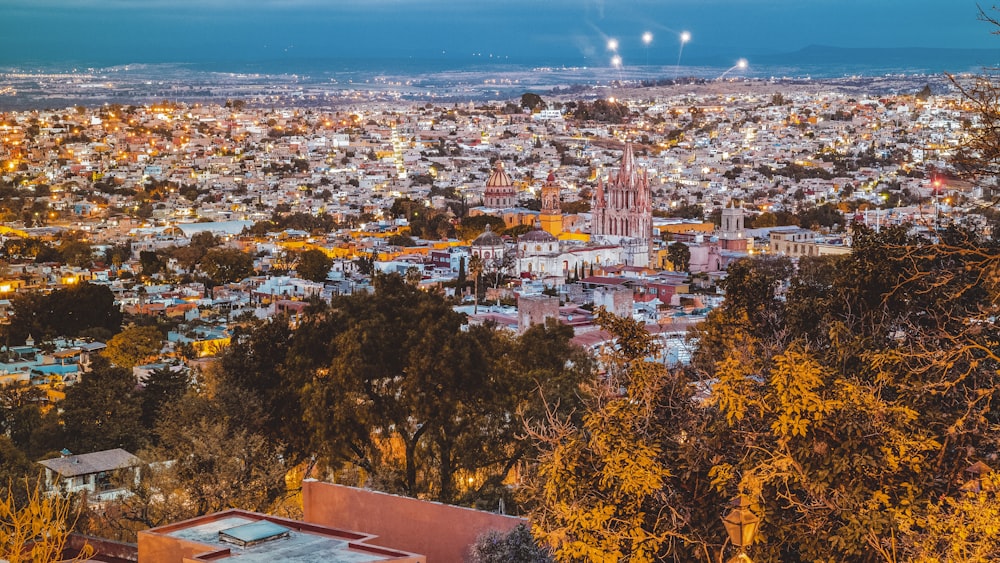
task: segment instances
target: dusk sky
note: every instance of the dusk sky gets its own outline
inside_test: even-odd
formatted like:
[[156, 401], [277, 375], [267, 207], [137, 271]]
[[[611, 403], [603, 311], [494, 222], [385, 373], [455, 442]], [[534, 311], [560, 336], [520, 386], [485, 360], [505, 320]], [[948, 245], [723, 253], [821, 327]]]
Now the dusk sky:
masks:
[[[580, 65], [604, 64], [610, 58], [606, 38], [618, 38], [624, 64], [646, 62], [670, 65], [678, 57], [679, 31], [690, 30], [693, 39], [684, 48], [684, 58], [706, 56], [735, 57], [796, 51], [806, 46], [1000, 48], [1000, 38], [991, 34], [991, 26], [978, 20], [977, 2], [970, 0], [506, 0], [0, 0], [0, 18], [4, 30], [0, 38], [0, 65], [71, 62], [90, 66], [150, 62], [269, 60], [288, 58], [438, 58], [471, 59], [475, 54], [511, 62]], [[640, 36], [648, 30], [654, 36], [647, 53]]]

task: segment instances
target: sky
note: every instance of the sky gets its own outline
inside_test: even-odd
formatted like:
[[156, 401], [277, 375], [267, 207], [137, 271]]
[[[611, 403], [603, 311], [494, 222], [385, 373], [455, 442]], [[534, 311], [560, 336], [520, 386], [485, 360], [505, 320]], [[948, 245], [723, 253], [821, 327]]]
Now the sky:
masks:
[[[844, 47], [923, 47], [1000, 49], [1000, 38], [991, 25], [978, 20], [977, 2], [970, 0], [240, 0], [0, 0], [0, 65], [66, 64], [96, 66], [164, 62], [250, 61], [255, 60], [404, 58], [537, 64], [588, 65], [606, 64], [614, 54], [607, 47], [607, 39], [617, 38], [623, 64], [672, 64], [682, 55], [686, 63], [706, 56], [725, 59], [791, 52], [813, 45]], [[680, 31], [689, 31], [692, 39], [681, 48]], [[641, 41], [644, 32], [653, 34], [648, 46]]]

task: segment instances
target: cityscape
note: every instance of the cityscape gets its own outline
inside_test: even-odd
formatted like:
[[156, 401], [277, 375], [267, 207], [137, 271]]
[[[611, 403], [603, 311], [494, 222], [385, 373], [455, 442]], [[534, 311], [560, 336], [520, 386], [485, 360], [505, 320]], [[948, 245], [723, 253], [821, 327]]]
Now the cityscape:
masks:
[[[988, 561], [1000, 558], [997, 375], [1000, 371], [1000, 211], [996, 10], [918, 0], [910, 13], [896, 0], [872, 8], [871, 20], [898, 13], [897, 28], [887, 32], [868, 19], [841, 30], [851, 11], [750, 0], [681, 5], [670, 12], [638, 2], [561, 1], [534, 9], [520, 0], [503, 9], [428, 1], [248, 3], [161, 2], [11, 1], [0, 5], [12, 28], [0, 55], [0, 369], [0, 560], [184, 563], [203, 560], [463, 562], [716, 561]], [[101, 30], [85, 45], [66, 38], [72, 26]]]

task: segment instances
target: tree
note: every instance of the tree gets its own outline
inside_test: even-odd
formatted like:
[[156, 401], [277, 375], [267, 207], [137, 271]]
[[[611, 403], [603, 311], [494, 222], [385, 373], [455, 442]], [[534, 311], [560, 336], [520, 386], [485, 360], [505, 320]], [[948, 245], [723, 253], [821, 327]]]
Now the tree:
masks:
[[316, 443], [326, 444], [324, 455], [350, 460], [374, 475], [389, 468], [380, 440], [399, 440], [404, 465], [399, 472], [391, 468], [389, 485], [411, 494], [417, 493], [418, 455], [425, 438], [439, 428], [456, 401], [449, 396], [481, 385], [486, 374], [481, 355], [468, 335], [460, 331], [461, 319], [437, 297], [420, 291], [397, 276], [376, 277], [374, 296], [358, 295], [338, 300], [332, 313], [318, 326], [312, 325], [310, 330], [330, 334], [333, 327], [345, 327], [332, 333], [330, 362], [322, 370], [326, 375], [307, 384], [303, 394], [307, 421], [314, 434]]
[[31, 294], [16, 297], [13, 301], [13, 319], [8, 328], [10, 342], [23, 342], [29, 334], [37, 338], [60, 336], [77, 337], [82, 331], [93, 328], [102, 328], [114, 333], [119, 331], [122, 317], [111, 290], [106, 286], [84, 282], [54, 291], [49, 295]]
[[112, 245], [105, 250], [103, 260], [104, 258], [105, 263], [110, 265], [117, 269], [121, 267], [122, 264], [131, 259], [132, 255], [131, 245], [127, 243], [120, 243], [122, 244]]
[[407, 247], [413, 247], [417, 244], [415, 240], [411, 237], [405, 235], [397, 234], [391, 236], [386, 239], [386, 243], [390, 245], [396, 246]]
[[131, 326], [110, 339], [101, 353], [117, 366], [130, 370], [134, 367], [156, 356], [162, 348], [163, 335], [156, 326]]
[[93, 250], [90, 245], [80, 241], [74, 240], [66, 240], [61, 243], [58, 250], [62, 261], [69, 265], [82, 268], [86, 268], [91, 266], [93, 262]]
[[[1000, 169], [1000, 143], [994, 133], [1000, 125], [1000, 105], [997, 101], [1000, 96], [1000, 87], [991, 73], [984, 73], [967, 80], [956, 76], [949, 75], [951, 82], [955, 86], [978, 119], [976, 125], [968, 130], [966, 139], [953, 156], [952, 163], [961, 174], [973, 177], [985, 177], [996, 176]], [[988, 23], [994, 28], [994, 34], [1000, 27], [1000, 20], [979, 8], [979, 19]]]
[[493, 530], [479, 536], [471, 548], [469, 563], [552, 563], [552, 558], [545, 549], [537, 545], [527, 526], [520, 524], [508, 533], [503, 533]]
[[541, 327], [528, 333], [540, 352], [530, 356], [518, 353], [528, 344], [511, 340], [486, 325], [463, 329], [464, 317], [453, 311], [441, 296], [419, 290], [397, 275], [375, 277], [375, 293], [336, 297], [330, 308], [310, 316], [295, 332], [282, 373], [307, 375], [301, 394], [305, 420], [318, 454], [335, 470], [362, 471], [361, 484], [389, 491], [426, 496], [447, 502], [460, 498], [473, 502], [506, 494], [502, 483], [528, 451], [528, 444], [520, 438], [522, 413], [540, 412], [536, 391], [572, 407], [579, 380], [589, 374], [589, 363], [570, 344], [571, 330]]
[[469, 272], [473, 275], [474, 283], [474, 314], [478, 314], [479, 288], [479, 284], [484, 268], [484, 263], [482, 259], [479, 255], [471, 255], [469, 263]]
[[374, 274], [375, 268], [376, 255], [374, 253], [368, 254], [361, 253], [354, 261], [354, 263], [357, 268], [359, 273], [365, 276], [370, 276]]
[[190, 387], [190, 373], [186, 367], [169, 365], [152, 370], [145, 380], [140, 396], [141, 418], [144, 427], [150, 430], [154, 429], [165, 407], [179, 403]]
[[140, 397], [136, 389], [136, 380], [130, 371], [109, 365], [106, 359], [97, 356], [93, 362], [92, 369], [76, 384], [68, 388], [62, 405], [68, 449], [75, 452], [90, 452], [118, 448], [134, 452], [146, 443], [146, 435], [140, 423], [141, 409]]
[[325, 281], [333, 264], [333, 260], [327, 256], [325, 252], [315, 249], [311, 249], [302, 252], [299, 256], [296, 265], [296, 271], [301, 278], [312, 281], [321, 283]]
[[176, 433], [160, 428], [163, 444], [152, 453], [157, 458], [174, 460], [173, 464], [143, 467], [145, 482], [136, 487], [137, 499], [127, 501], [127, 510], [135, 519], [150, 519], [149, 526], [235, 508], [259, 512], [272, 512], [287, 492], [284, 477], [289, 468], [280, 457], [281, 444], [272, 442], [262, 436], [208, 417], [199, 417], [181, 426]]
[[[67, 561], [63, 552], [67, 546], [69, 536], [72, 532], [78, 515], [73, 513], [71, 500], [62, 496], [44, 494], [39, 483], [25, 479], [24, 483], [28, 495], [16, 495], [13, 483], [8, 483], [6, 493], [0, 500], [0, 557], [11, 563], [61, 561]], [[88, 561], [95, 551], [87, 544], [79, 553], [68, 561]], [[24, 500], [18, 502], [19, 497]]]
[[684, 537], [678, 529], [685, 519], [682, 508], [669, 501], [671, 468], [666, 464], [661, 406], [666, 397], [679, 390], [678, 401], [690, 401], [690, 394], [670, 385], [670, 376], [662, 364], [646, 361], [646, 357], [655, 351], [656, 345], [640, 323], [601, 311], [598, 316], [598, 323], [616, 337], [617, 346], [604, 350], [602, 359], [608, 370], [606, 378], [590, 385], [581, 423], [551, 415], [528, 431], [538, 443], [539, 453], [531, 490], [536, 506], [531, 515], [535, 536], [550, 548], [556, 561], [627, 561], [644, 562], [664, 559], [674, 540], [694, 541]]
[[537, 94], [529, 92], [525, 92], [521, 97], [521, 107], [526, 108], [532, 111], [536, 110], [538, 108], [544, 108], [545, 103], [541, 97]]
[[[310, 455], [308, 437], [301, 430], [303, 419], [303, 409], [299, 394], [308, 379], [307, 372], [312, 366], [311, 359], [321, 352], [329, 343], [323, 341], [327, 335], [300, 333], [294, 342], [287, 318], [279, 317], [247, 326], [240, 326], [234, 329], [230, 344], [221, 358], [221, 368], [216, 374], [213, 393], [216, 403], [232, 422], [285, 446], [280, 452], [295, 463]], [[246, 408], [248, 402], [253, 404], [251, 409]]]
[[253, 260], [249, 255], [237, 249], [217, 248], [208, 251], [202, 260], [201, 268], [212, 284], [217, 285], [236, 282], [244, 279], [254, 274]]
[[686, 244], [679, 242], [674, 242], [668, 246], [667, 258], [673, 265], [675, 271], [688, 271], [690, 264], [691, 253]]
[[488, 215], [478, 215], [463, 218], [457, 230], [457, 233], [460, 239], [468, 241], [473, 240], [485, 231], [488, 224], [495, 233], [502, 232], [506, 225], [502, 219]]
[[692, 366], [711, 375], [715, 363], [734, 342], [733, 333], [746, 334], [755, 345], [779, 339], [783, 331], [784, 310], [780, 292], [792, 274], [792, 262], [786, 257], [755, 257], [736, 261], [730, 265], [725, 279], [720, 283], [726, 294], [726, 299], [721, 307], [710, 312], [707, 321], [691, 330], [691, 338], [697, 340], [698, 344], [692, 356]]
[[143, 276], [151, 276], [161, 272], [163, 269], [164, 265], [157, 254], [152, 251], [140, 251], [140, 258], [141, 272]]

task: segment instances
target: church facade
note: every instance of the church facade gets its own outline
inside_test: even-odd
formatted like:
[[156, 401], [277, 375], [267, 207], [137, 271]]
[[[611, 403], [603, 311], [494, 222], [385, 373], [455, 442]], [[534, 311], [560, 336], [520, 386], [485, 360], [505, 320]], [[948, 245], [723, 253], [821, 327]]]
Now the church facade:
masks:
[[635, 162], [632, 146], [627, 142], [618, 172], [609, 178], [607, 185], [600, 179], [597, 187], [592, 211], [591, 234], [592, 240], [598, 244], [609, 244], [621, 246], [625, 263], [630, 266], [649, 267], [652, 247], [652, 210], [651, 191], [646, 170], [640, 170]]

